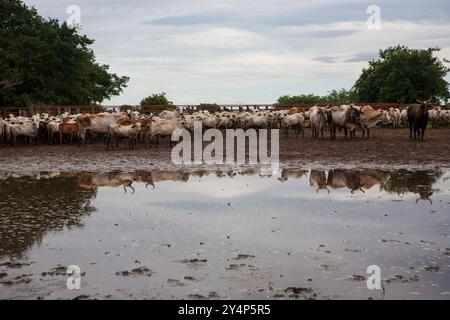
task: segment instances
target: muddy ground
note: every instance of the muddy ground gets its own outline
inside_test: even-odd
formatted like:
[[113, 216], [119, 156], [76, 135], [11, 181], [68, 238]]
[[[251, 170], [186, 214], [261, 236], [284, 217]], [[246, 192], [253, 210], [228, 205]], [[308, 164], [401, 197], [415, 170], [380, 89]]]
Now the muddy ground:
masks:
[[[325, 140], [314, 141], [311, 137], [311, 131], [306, 129], [304, 139], [298, 139], [292, 131], [287, 138], [280, 131], [280, 161], [282, 167], [301, 167], [308, 166], [332, 168], [336, 167], [417, 168], [450, 167], [450, 129], [427, 129], [425, 142], [410, 141], [408, 129], [372, 129], [370, 140], [358, 138], [346, 142], [341, 135], [336, 141], [329, 140], [327, 132]], [[114, 151], [106, 151], [104, 145], [100, 143], [88, 145], [80, 148], [75, 145], [44, 145], [32, 146], [20, 145], [16, 147], [0, 146], [0, 170], [15, 171], [25, 170], [36, 171], [59, 170], [90, 171], [103, 171], [120, 170], [124, 171], [166, 169], [179, 169], [179, 165], [175, 165], [171, 162], [170, 153], [171, 149], [166, 139], [159, 147], [149, 148], [142, 145], [129, 151], [125, 145]]]

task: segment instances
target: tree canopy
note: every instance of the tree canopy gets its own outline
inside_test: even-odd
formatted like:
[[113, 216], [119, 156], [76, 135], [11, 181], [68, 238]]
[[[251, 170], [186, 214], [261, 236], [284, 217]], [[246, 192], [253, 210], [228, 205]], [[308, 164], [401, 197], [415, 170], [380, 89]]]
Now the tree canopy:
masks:
[[153, 94], [141, 100], [140, 104], [141, 106], [150, 105], [156, 105], [169, 106], [173, 104], [172, 102], [167, 99], [166, 94], [164, 91], [163, 93], [161, 93]]
[[89, 47], [95, 42], [84, 35], [80, 35], [78, 29], [72, 28], [65, 23], [60, 24], [57, 19], [43, 19], [34, 8], [29, 8], [19, 0], [0, 0], [0, 105], [15, 106], [22, 106], [34, 104], [70, 105], [95, 104], [121, 93], [130, 78], [109, 72], [109, 66], [97, 63], [93, 50]]
[[354, 101], [354, 92], [344, 89], [334, 90], [330, 91], [327, 95], [322, 96], [311, 94], [305, 94], [294, 96], [286, 95], [281, 97], [277, 99], [278, 104], [285, 105], [304, 104], [327, 103], [334, 103], [338, 104], [349, 103]]
[[294, 96], [285, 95], [278, 99], [278, 103], [290, 105], [295, 104], [324, 103], [377, 102], [408, 103], [414, 102], [418, 99], [425, 100], [432, 98], [434, 102], [447, 101], [450, 97], [449, 84], [444, 78], [449, 71], [445, 64], [450, 62], [445, 59], [440, 59], [433, 54], [441, 50], [439, 48], [417, 49], [410, 49], [405, 46], [395, 46], [379, 51], [379, 59], [369, 61], [369, 67], [362, 70], [361, 75], [350, 90], [343, 89], [339, 90], [333, 90], [324, 96], [305, 94]]
[[448, 61], [440, 59], [432, 54], [438, 52], [440, 48], [416, 49], [410, 49], [405, 46], [395, 46], [379, 51], [379, 59], [375, 60], [369, 61], [369, 68], [363, 69], [359, 78], [353, 87], [357, 100], [363, 102], [385, 102], [408, 103], [415, 102], [417, 98], [423, 100], [431, 98], [435, 101], [441, 100], [446, 101], [450, 98], [449, 85], [444, 78], [449, 70], [445, 65]]

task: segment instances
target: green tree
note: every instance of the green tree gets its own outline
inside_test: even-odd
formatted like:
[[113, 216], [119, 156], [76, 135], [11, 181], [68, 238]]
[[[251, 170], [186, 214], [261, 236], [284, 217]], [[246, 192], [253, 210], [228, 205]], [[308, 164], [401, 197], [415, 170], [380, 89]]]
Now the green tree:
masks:
[[109, 66], [100, 64], [96, 62], [94, 53], [90, 47], [94, 41], [84, 35], [80, 35], [78, 29], [72, 28], [65, 23], [60, 24], [56, 19], [43, 19], [34, 8], [29, 8], [19, 0], [0, 0], [0, 105], [19, 106], [34, 104], [68, 105], [95, 104], [121, 93], [129, 80], [129, 77], [121, 77], [114, 73], [109, 73]]
[[164, 91], [163, 93], [157, 94], [153, 94], [141, 100], [140, 104], [141, 106], [150, 105], [154, 105], [171, 106], [173, 103], [167, 99], [166, 94]]
[[277, 100], [278, 104], [282, 105], [286, 105], [303, 104], [317, 103], [321, 102], [322, 97], [311, 94], [307, 94], [309, 95], [301, 94], [303, 95], [292, 96], [288, 95], [282, 96]]
[[343, 89], [337, 90], [333, 90], [329, 92], [326, 96], [322, 97], [322, 102], [324, 103], [337, 104], [346, 104], [350, 103], [355, 102], [356, 99], [354, 91], [341, 88]]
[[441, 100], [446, 101], [450, 98], [449, 85], [444, 78], [450, 69], [444, 65], [450, 61], [444, 59], [442, 60], [432, 54], [440, 50], [439, 48], [417, 49], [410, 49], [405, 46], [395, 46], [379, 51], [379, 59], [375, 60], [369, 61], [369, 68], [363, 69], [359, 78], [353, 87], [357, 100], [361, 102], [385, 102], [408, 103], [414, 102], [418, 99], [428, 99], [431, 97], [435, 101]]
[[350, 103], [355, 101], [355, 95], [354, 91], [343, 89], [338, 90], [334, 90], [330, 91], [327, 95], [321, 96], [310, 94], [306, 94], [294, 96], [286, 95], [281, 97], [277, 99], [278, 104], [283, 105], [308, 104], [324, 103], [335, 104], [339, 104]]

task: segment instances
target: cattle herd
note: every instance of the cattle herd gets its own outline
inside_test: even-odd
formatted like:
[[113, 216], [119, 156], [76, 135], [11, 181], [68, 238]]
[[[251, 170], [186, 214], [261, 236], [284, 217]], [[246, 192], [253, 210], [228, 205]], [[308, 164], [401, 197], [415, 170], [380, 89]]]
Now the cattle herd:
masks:
[[425, 100], [401, 110], [393, 107], [388, 110], [375, 109], [370, 106], [345, 105], [326, 107], [313, 106], [307, 110], [295, 107], [288, 110], [269, 110], [249, 112], [225, 111], [213, 113], [203, 110], [192, 113], [184, 113], [180, 110], [170, 111], [165, 110], [156, 115], [149, 115], [129, 110], [125, 112], [118, 111], [95, 114], [71, 114], [67, 113], [57, 116], [46, 114], [38, 114], [28, 117], [10, 115], [0, 119], [0, 145], [34, 144], [56, 144], [71, 143], [83, 145], [87, 142], [103, 141], [107, 149], [118, 148], [121, 141], [126, 141], [130, 149], [139, 144], [150, 146], [158, 146], [160, 138], [170, 137], [174, 130], [184, 128], [191, 131], [201, 122], [203, 131], [210, 128], [221, 129], [245, 129], [279, 128], [286, 134], [292, 129], [299, 136], [304, 137], [304, 127], [310, 126], [313, 139], [323, 139], [326, 131], [330, 132], [331, 139], [336, 139], [337, 131], [342, 131], [346, 139], [354, 138], [359, 131], [363, 137], [370, 138], [370, 128], [377, 126], [398, 128], [402, 127], [410, 127], [410, 138], [423, 140], [424, 132], [429, 123], [434, 127], [450, 124], [450, 110], [446, 110], [441, 107], [433, 107]]

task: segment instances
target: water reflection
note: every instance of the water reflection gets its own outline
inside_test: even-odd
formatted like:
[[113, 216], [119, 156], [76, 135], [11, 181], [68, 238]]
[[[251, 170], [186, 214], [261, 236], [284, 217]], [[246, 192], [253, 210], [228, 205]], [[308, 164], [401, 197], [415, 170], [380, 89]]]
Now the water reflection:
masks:
[[[157, 188], [158, 184], [167, 181], [179, 183], [186, 183], [191, 179], [214, 176], [220, 179], [232, 179], [237, 176], [263, 176], [258, 169], [248, 169], [243, 171], [223, 170], [208, 171], [204, 170], [182, 171], [140, 171], [129, 173], [118, 172], [102, 173], [85, 172], [81, 173], [65, 172], [51, 173], [0, 173], [0, 246], [0, 256], [9, 255], [20, 255], [35, 243], [40, 243], [46, 232], [60, 230], [65, 227], [80, 226], [82, 218], [94, 210], [89, 201], [95, 198], [98, 189], [104, 187], [123, 188], [124, 193], [135, 192], [134, 184], [142, 183], [150, 190]], [[439, 189], [435, 186], [444, 174], [442, 170], [409, 171], [405, 170], [394, 171], [369, 169], [357, 170], [302, 170], [284, 169], [276, 178], [282, 182], [309, 178], [309, 186], [318, 193], [321, 189], [331, 193], [338, 189], [347, 190], [352, 194], [357, 192], [363, 195], [367, 190], [378, 187], [380, 192], [397, 195], [410, 193], [418, 195], [416, 203], [422, 200], [432, 202], [431, 196]], [[278, 182], [274, 179], [274, 189]]]
[[64, 177], [54, 173], [42, 173], [36, 174], [21, 173], [19, 174], [1, 174], [0, 179], [0, 255], [18, 256], [34, 244], [39, 244], [46, 233], [51, 230], [55, 231], [61, 230], [65, 227], [79, 226], [83, 217], [90, 214], [94, 209], [90, 206], [90, 200], [96, 197], [96, 190], [82, 188], [77, 177]]
[[[387, 170], [363, 169], [357, 170], [343, 169], [321, 170], [303, 170], [283, 169], [277, 178], [279, 181], [298, 180], [309, 176], [309, 185], [317, 191], [324, 190], [348, 189], [352, 194], [358, 191], [362, 193], [378, 185], [380, 190], [399, 195], [409, 193], [415, 193], [419, 195], [419, 200], [431, 201], [430, 198], [437, 189], [433, 187], [444, 174], [444, 170], [427, 170], [421, 171], [395, 170], [391, 171]], [[34, 180], [50, 179], [58, 177], [67, 178], [72, 182], [77, 181], [79, 188], [94, 190], [100, 187], [122, 187], [125, 191], [130, 190], [134, 191], [133, 182], [145, 183], [146, 187], [151, 186], [153, 190], [158, 183], [167, 181], [187, 183], [190, 178], [200, 178], [208, 176], [214, 176], [218, 178], [232, 178], [237, 175], [249, 176], [272, 177], [270, 173], [263, 173], [258, 169], [246, 169], [238, 172], [230, 170], [213, 170], [171, 171], [167, 170], [151, 171], [138, 171], [130, 173], [118, 172], [101, 173], [89, 172], [77, 172], [11, 173], [0, 172], [0, 181], [12, 182], [14, 178], [28, 178]], [[20, 185], [23, 181], [19, 180], [15, 182]], [[9, 188], [3, 188], [4, 193]], [[6, 182], [3, 186], [9, 186]]]
[[429, 201], [431, 205], [433, 201], [429, 198], [439, 189], [433, 187], [443, 175], [444, 171], [420, 171], [412, 172], [405, 170], [398, 170], [390, 173], [388, 181], [382, 185], [382, 189], [388, 192], [399, 194], [414, 193], [419, 195], [419, 198], [417, 198], [416, 203], [421, 200]]
[[[151, 171], [92, 173], [86, 172], [0, 173], [0, 298], [70, 298], [82, 294], [98, 299], [139, 297], [148, 298], [190, 298], [193, 293], [206, 297], [214, 289], [213, 297], [230, 298], [248, 298], [289, 297], [293, 288], [305, 288], [318, 298], [381, 298], [379, 293], [365, 288], [366, 265], [375, 264], [381, 266], [386, 287], [386, 298], [409, 298], [411, 292], [425, 297], [444, 298], [450, 290], [448, 237], [450, 192], [449, 171], [375, 170], [371, 169], [349, 170], [345, 169], [319, 170], [287, 169], [274, 175], [250, 168], [245, 170], [228, 170]], [[71, 264], [79, 265], [85, 273], [81, 292], [66, 291], [64, 267]], [[146, 269], [153, 271], [151, 277], [141, 271]]]

